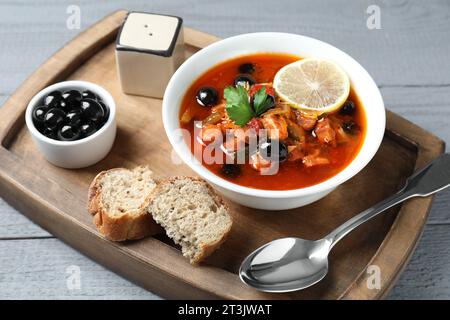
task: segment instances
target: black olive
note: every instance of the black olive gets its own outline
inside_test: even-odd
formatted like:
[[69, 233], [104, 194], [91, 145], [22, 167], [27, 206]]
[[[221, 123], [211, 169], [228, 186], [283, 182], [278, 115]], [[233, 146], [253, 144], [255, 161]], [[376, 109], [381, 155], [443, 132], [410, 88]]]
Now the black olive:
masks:
[[39, 106], [33, 109], [32, 116], [33, 122], [35, 126], [42, 126], [44, 123], [45, 114], [48, 110], [48, 108], [44, 106]]
[[197, 103], [205, 107], [210, 107], [216, 104], [218, 100], [218, 93], [216, 89], [211, 87], [203, 87], [198, 90], [196, 97]]
[[91, 91], [90, 90], [86, 90], [82, 92], [82, 97], [83, 99], [88, 98], [98, 100], [97, 96]]
[[353, 115], [355, 112], [356, 108], [354, 102], [347, 100], [341, 108], [339, 112], [342, 115]]
[[247, 74], [251, 74], [255, 71], [255, 67], [254, 64], [250, 63], [243, 63], [245, 64], [241, 64], [238, 68], [238, 70], [240, 73]]
[[[262, 141], [259, 145], [259, 150], [260, 154], [263, 158], [267, 160], [274, 161], [282, 162], [286, 160], [288, 156], [288, 150], [286, 145], [282, 142], [278, 140], [274, 140], [268, 139], [264, 141]], [[273, 154], [273, 151], [277, 150], [278, 148], [278, 152], [275, 154]]]
[[97, 126], [92, 121], [88, 121], [88, 122], [82, 124], [80, 128], [80, 131], [83, 137], [86, 137], [91, 135], [97, 131]]
[[66, 115], [64, 111], [60, 109], [55, 108], [51, 108], [53, 109], [48, 110], [45, 115], [44, 118], [44, 123], [45, 127], [51, 130], [55, 130], [56, 129], [61, 125], [63, 124]]
[[62, 99], [62, 95], [60, 91], [54, 91], [50, 93], [44, 98], [44, 106], [51, 108], [57, 107]]
[[345, 132], [350, 134], [354, 134], [356, 129], [358, 129], [358, 125], [355, 122], [351, 121], [349, 122], [347, 122], [343, 123], [342, 127]]
[[104, 117], [102, 121], [100, 122], [104, 123], [107, 122], [107, 121], [109, 117], [110, 111], [109, 109], [103, 101], [99, 100], [96, 101], [101, 105], [101, 106], [104, 112]]
[[82, 99], [82, 95], [80, 91], [76, 90], [71, 90], [64, 92], [62, 96], [64, 100], [65, 106], [66, 107], [71, 110], [75, 109], [80, 107], [80, 103]]
[[81, 101], [81, 105], [82, 115], [85, 120], [89, 120], [94, 122], [97, 123], [101, 122], [105, 115], [102, 106], [95, 100], [87, 98]]
[[221, 172], [225, 175], [229, 177], [235, 178], [239, 176], [241, 173], [241, 169], [239, 165], [235, 164], [224, 164], [221, 169]]
[[66, 114], [65, 123], [65, 124], [69, 125], [73, 127], [79, 128], [81, 124], [82, 120], [81, 110], [72, 110]]
[[51, 139], [58, 140], [57, 134], [57, 130], [54, 130], [47, 128], [44, 129], [40, 132], [47, 137]]
[[76, 108], [79, 108], [79, 104], [74, 104], [72, 105], [74, 106], [70, 107], [67, 102], [62, 99], [57, 105], [56, 108], [59, 108], [65, 111], [71, 110], [72, 107], [72, 109]]
[[249, 87], [254, 84], [255, 84], [255, 80], [250, 75], [246, 74], [239, 74], [234, 80], [234, 84], [236, 87], [239, 86]]
[[80, 136], [80, 132], [79, 128], [68, 125], [63, 125], [58, 131], [57, 135], [59, 140], [66, 141], [72, 141], [77, 140]]

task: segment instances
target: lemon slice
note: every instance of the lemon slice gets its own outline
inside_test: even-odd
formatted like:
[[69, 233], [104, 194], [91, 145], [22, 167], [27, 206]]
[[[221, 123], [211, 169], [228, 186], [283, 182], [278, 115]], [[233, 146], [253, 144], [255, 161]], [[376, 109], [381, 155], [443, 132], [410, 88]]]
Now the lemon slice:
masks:
[[350, 90], [350, 84], [349, 77], [342, 68], [333, 62], [325, 60], [311, 58], [298, 61], [285, 66], [276, 73], [273, 85], [278, 95], [282, 100], [299, 109], [309, 111], [313, 111], [319, 114], [333, 112], [340, 108], [344, 103], [348, 97]]

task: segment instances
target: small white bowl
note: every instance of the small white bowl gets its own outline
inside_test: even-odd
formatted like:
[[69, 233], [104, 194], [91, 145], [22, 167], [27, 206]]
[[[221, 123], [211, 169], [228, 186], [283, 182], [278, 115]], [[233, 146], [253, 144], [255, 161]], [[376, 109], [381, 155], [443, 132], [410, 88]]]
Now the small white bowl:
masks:
[[[322, 198], [363, 169], [375, 154], [381, 143], [385, 128], [385, 112], [383, 100], [380, 92], [374, 81], [368, 73], [360, 64], [347, 54], [331, 45], [312, 38], [293, 34], [268, 32], [245, 34], [225, 39], [215, 43], [201, 50], [189, 58], [175, 73], [168, 84], [163, 100], [163, 121], [166, 132], [173, 147], [183, 161], [197, 173], [212, 184], [217, 190], [233, 201], [254, 208], [272, 210], [279, 210], [295, 208], [309, 204]], [[227, 60], [240, 56], [263, 52], [285, 53], [297, 55], [304, 58], [313, 57], [333, 60], [343, 68], [349, 76], [352, 86], [358, 95], [365, 109], [367, 124], [366, 136], [360, 151], [353, 161], [344, 169], [336, 175], [318, 184], [304, 188], [282, 191], [263, 190], [246, 187], [232, 183], [216, 175], [203, 166], [192, 154], [190, 148], [180, 136], [179, 113], [182, 100], [187, 90], [198, 77], [214, 66]]]
[[[52, 85], [40, 91], [32, 98], [27, 107], [25, 116], [26, 124], [34, 142], [38, 149], [48, 161], [57, 166], [70, 169], [83, 168], [95, 164], [104, 158], [110, 151], [114, 142], [116, 134], [116, 106], [113, 97], [103, 88], [95, 84], [84, 81], [64, 81]], [[34, 125], [32, 119], [32, 111], [43, 99], [46, 95], [55, 90], [66, 91], [71, 89], [82, 90], [89, 90], [98, 95], [109, 109], [110, 114], [106, 123], [95, 133], [83, 139], [72, 141], [60, 141], [48, 138], [39, 132]]]

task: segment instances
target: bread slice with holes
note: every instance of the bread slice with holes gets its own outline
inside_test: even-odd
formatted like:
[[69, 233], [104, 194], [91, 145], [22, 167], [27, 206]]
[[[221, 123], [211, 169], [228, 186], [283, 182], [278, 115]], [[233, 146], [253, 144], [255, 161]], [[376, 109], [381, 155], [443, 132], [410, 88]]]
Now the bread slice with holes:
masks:
[[231, 230], [232, 224], [232, 219], [228, 211], [228, 207], [209, 185], [203, 179], [188, 177], [176, 177], [164, 180], [153, 191], [148, 209], [154, 220], [164, 228], [168, 236], [181, 246], [183, 255], [189, 259], [192, 264], [197, 264], [207, 257], [214, 251], [225, 241]]
[[88, 210], [93, 216], [93, 221], [100, 233], [110, 240], [119, 241], [140, 239], [150, 235], [162, 232], [161, 228], [156, 224], [146, 210], [150, 201], [149, 197], [156, 185], [152, 171], [148, 167], [140, 166], [131, 170], [123, 168], [117, 168], [102, 172], [97, 175], [89, 187]]

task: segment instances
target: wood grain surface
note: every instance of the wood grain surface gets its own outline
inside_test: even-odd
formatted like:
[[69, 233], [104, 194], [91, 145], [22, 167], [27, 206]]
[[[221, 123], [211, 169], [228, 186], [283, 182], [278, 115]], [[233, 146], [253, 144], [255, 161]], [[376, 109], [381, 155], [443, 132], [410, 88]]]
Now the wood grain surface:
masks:
[[[357, 58], [374, 77], [381, 88], [386, 104], [393, 110], [446, 140], [450, 137], [450, 131], [445, 121], [449, 114], [447, 102], [450, 98], [450, 66], [446, 61], [450, 37], [447, 31], [450, 25], [448, 1], [388, 1], [361, 1], [353, 3], [346, 1], [283, 1], [284, 5], [266, 10], [271, 5], [269, 1], [248, 1], [244, 4], [240, 1], [215, 2], [207, 1], [154, 1], [147, 3], [140, 1], [111, 1], [105, 2], [77, 1], [82, 13], [81, 30], [66, 29], [66, 9], [72, 1], [38, 1], [0, 1], [0, 40], [2, 44], [0, 74], [0, 99], [1, 105], [30, 73], [63, 44], [91, 24], [113, 10], [121, 8], [176, 14], [184, 17], [185, 24], [223, 37], [244, 32], [273, 30], [293, 32], [313, 36], [336, 45]], [[450, 191], [445, 191], [437, 196], [424, 236], [413, 259], [389, 297], [394, 299], [417, 298], [448, 298], [450, 294], [447, 271], [450, 266], [449, 239], [445, 230], [449, 229], [449, 207]], [[9, 206], [0, 200], [0, 235], [1, 243], [10, 243], [11, 247], [2, 246], [0, 252], [5, 258], [14, 256], [31, 270], [39, 265], [38, 255], [31, 250], [26, 250], [21, 238], [33, 238], [32, 242], [47, 243], [49, 234], [35, 226]], [[37, 296], [42, 289], [48, 297], [57, 298], [66, 287], [47, 291], [46, 288], [60, 286], [60, 280], [31, 272], [27, 276], [17, 271], [15, 281], [0, 281], [0, 297], [13, 298], [15, 293], [22, 298]], [[371, 4], [377, 4], [381, 7], [382, 30], [367, 30], [365, 9]], [[113, 290], [124, 285], [134, 289], [132, 284], [113, 275], [107, 284], [87, 275], [84, 285], [105, 286], [105, 297]], [[46, 267], [56, 272], [62, 252], [66, 252], [68, 265], [71, 258], [79, 262], [77, 253], [60, 243], [61, 251], [48, 247], [52, 262]], [[15, 267], [1, 263], [0, 268], [0, 280], [6, 279], [5, 275], [14, 274]], [[91, 270], [96, 264], [83, 257], [82, 269]], [[153, 297], [146, 292], [142, 297], [147, 299]], [[140, 295], [130, 294], [128, 298], [136, 298]], [[28, 281], [34, 282], [32, 286], [27, 285]], [[243, 17], [236, 23], [236, 17]]]

